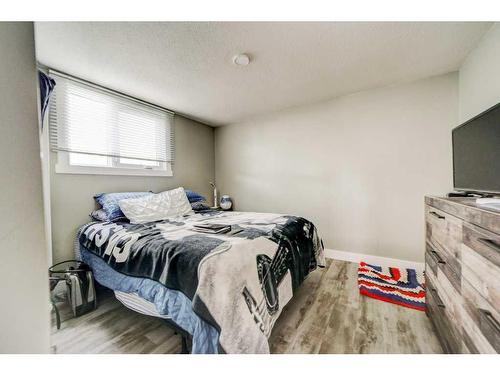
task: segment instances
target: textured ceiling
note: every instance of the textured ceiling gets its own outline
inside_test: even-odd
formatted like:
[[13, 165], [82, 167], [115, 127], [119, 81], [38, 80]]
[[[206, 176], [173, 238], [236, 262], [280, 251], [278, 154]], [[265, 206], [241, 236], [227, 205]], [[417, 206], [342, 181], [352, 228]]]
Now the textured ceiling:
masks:
[[[487, 23], [414, 22], [410, 23], [360, 22], [356, 23], [254, 22], [221, 22], [99, 23], [42, 23], [35, 24], [36, 50], [38, 60], [43, 64], [166, 107], [187, 116], [215, 126], [243, 121], [254, 116], [291, 107], [319, 101], [375, 87], [404, 82], [457, 70], [463, 60], [491, 25]], [[232, 57], [239, 52], [248, 52], [252, 60], [249, 66], [241, 67], [232, 64]]]

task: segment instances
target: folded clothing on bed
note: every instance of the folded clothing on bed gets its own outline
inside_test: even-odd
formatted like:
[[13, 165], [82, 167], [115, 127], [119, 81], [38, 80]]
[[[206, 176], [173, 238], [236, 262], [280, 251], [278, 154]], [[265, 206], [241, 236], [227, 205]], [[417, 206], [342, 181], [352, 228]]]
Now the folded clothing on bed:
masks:
[[[324, 265], [323, 247], [314, 225], [304, 218], [273, 214], [209, 211], [185, 217], [141, 224], [115, 223], [91, 223], [84, 228], [79, 237], [81, 246], [99, 257], [115, 270], [125, 275], [153, 280], [168, 288], [180, 291], [192, 301], [192, 308], [195, 313], [219, 332], [219, 351], [231, 353], [269, 353], [268, 339], [272, 328], [279, 315], [305, 277], [318, 266]], [[197, 233], [193, 229], [193, 225], [202, 224], [224, 224], [242, 230], [233, 235]]]

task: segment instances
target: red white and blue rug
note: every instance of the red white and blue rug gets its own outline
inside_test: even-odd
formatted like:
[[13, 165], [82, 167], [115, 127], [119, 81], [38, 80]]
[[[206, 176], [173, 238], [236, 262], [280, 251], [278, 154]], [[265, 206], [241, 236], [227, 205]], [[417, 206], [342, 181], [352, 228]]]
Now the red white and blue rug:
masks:
[[361, 262], [358, 271], [358, 286], [361, 294], [372, 298], [410, 308], [422, 311], [425, 311], [425, 281], [423, 272], [418, 272], [413, 269], [402, 269], [390, 267], [382, 267]]

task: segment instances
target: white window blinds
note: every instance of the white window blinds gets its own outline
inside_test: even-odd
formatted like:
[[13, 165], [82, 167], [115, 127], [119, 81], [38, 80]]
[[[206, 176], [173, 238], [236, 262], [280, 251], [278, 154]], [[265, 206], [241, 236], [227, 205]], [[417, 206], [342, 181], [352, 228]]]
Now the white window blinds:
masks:
[[49, 120], [51, 149], [55, 151], [64, 151], [78, 154], [97, 155], [142, 161], [173, 162], [174, 154], [173, 123], [173, 114], [160, 108], [135, 99], [67, 76], [60, 73], [51, 71], [50, 76], [56, 80], [56, 86], [51, 103]]

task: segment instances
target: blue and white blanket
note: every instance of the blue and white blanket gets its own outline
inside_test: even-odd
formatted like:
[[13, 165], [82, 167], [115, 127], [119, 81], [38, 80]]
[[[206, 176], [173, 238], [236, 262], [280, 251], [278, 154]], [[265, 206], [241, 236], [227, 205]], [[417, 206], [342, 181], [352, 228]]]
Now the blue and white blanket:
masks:
[[[133, 291], [155, 304], [160, 313], [172, 316], [174, 310], [190, 305], [198, 320], [194, 325], [201, 325], [203, 329], [186, 328], [174, 319], [175, 322], [192, 334], [194, 343], [199, 339], [205, 342], [200, 350], [193, 348], [193, 352], [215, 352], [213, 345], [215, 337], [209, 328], [218, 332], [218, 352], [235, 353], [269, 353], [268, 339], [272, 328], [279, 315], [305, 277], [318, 266], [324, 265], [323, 246], [312, 223], [300, 217], [272, 214], [210, 211], [173, 219], [144, 224], [112, 223], [91, 223], [82, 228], [79, 239], [82, 248], [97, 257], [118, 273], [138, 279], [149, 280], [133, 284], [121, 291]], [[233, 230], [242, 230], [234, 235], [198, 233], [192, 227], [200, 223], [223, 224], [231, 225]], [[157, 297], [159, 285], [164, 287], [165, 296]], [[177, 303], [168, 301], [171, 296]]]
[[86, 250], [85, 248], [80, 248], [81, 260], [88, 264], [92, 268], [96, 281], [100, 284], [110, 289], [127, 293], [135, 293], [140, 297], [154, 304], [159, 314], [164, 315], [168, 315], [176, 324], [187, 332], [192, 336], [192, 344], [191, 353], [196, 354], [218, 354], [218, 334], [217, 330], [194, 313], [191, 305], [191, 301], [181, 292], [176, 290], [172, 290], [153, 280], [142, 278], [128, 276], [114, 270], [106, 264], [104, 260]]

